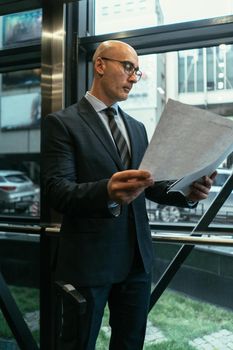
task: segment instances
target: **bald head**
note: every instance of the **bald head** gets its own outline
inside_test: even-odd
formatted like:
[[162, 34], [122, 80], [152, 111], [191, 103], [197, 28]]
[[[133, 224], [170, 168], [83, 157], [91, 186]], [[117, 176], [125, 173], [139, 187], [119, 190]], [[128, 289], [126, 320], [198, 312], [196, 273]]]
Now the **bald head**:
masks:
[[119, 53], [124, 54], [130, 53], [135, 56], [137, 56], [137, 54], [133, 47], [121, 41], [113, 40], [109, 40], [101, 43], [97, 48], [94, 55], [93, 56], [93, 63], [95, 63], [96, 59], [99, 57], [105, 57], [103, 56], [112, 57], [116, 57], [117, 53], [119, 56]]
[[[138, 68], [138, 57], [136, 51], [129, 45], [123, 42], [115, 40], [111, 40], [103, 42], [99, 45], [93, 57], [94, 77], [90, 91], [91, 94], [109, 106], [118, 101], [126, 100], [132, 87], [137, 81], [136, 73]], [[128, 73], [127, 69], [131, 69], [132, 73]]]

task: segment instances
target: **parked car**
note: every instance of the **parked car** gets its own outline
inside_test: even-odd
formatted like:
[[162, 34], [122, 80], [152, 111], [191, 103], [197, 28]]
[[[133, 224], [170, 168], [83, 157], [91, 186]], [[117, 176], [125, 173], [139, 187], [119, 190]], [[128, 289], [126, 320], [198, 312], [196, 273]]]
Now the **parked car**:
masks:
[[1, 212], [7, 209], [12, 209], [18, 213], [22, 213], [26, 211], [34, 201], [35, 196], [37, 192], [36, 188], [34, 184], [24, 173], [20, 171], [6, 170], [0, 170], [0, 210]]
[[[188, 221], [193, 219], [198, 218], [203, 215], [206, 210], [207, 210], [214, 199], [218, 194], [229, 176], [231, 175], [232, 171], [228, 169], [218, 169], [218, 174], [214, 181], [209, 194], [208, 198], [199, 202], [198, 206], [194, 209], [181, 208], [176, 206], [160, 205], [154, 204], [150, 202], [147, 207], [148, 207], [148, 215], [150, 221], [161, 221], [167, 223], [174, 223], [182, 221]], [[223, 220], [233, 221], [233, 191], [220, 209], [217, 215], [217, 219]]]

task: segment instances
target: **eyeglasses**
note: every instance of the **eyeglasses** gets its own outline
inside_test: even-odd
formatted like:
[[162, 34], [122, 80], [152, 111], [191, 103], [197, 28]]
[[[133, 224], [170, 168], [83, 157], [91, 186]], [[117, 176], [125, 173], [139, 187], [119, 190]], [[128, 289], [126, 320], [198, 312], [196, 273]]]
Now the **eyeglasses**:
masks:
[[129, 61], [121, 61], [116, 59], [104, 57], [99, 57], [104, 60], [119, 62], [122, 65], [125, 72], [128, 76], [132, 76], [134, 73], [138, 82], [139, 81], [142, 75], [142, 73], [137, 66], [137, 68]]

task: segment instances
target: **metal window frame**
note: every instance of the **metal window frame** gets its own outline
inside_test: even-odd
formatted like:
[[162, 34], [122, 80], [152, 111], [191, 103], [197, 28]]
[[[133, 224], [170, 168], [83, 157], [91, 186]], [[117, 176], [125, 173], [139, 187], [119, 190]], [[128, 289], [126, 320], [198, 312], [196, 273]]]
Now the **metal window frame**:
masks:
[[[40, 40], [35, 40], [26, 43], [22, 43], [17, 47], [5, 49], [4, 48], [0, 50], [0, 73], [12, 72], [14, 71], [27, 69], [40, 68], [41, 66], [41, 45]], [[6, 0], [1, 2], [0, 11], [0, 16], [38, 9], [42, 8], [42, 4], [41, 0]], [[14, 217], [6, 215], [0, 217], [0, 222], [13, 222], [15, 223], [24, 221], [25, 222], [29, 222], [32, 224], [40, 222], [38, 218], [26, 218]], [[38, 154], [32, 154], [24, 156], [29, 160], [33, 157], [39, 159]], [[10, 153], [8, 156], [9, 157], [13, 156]]]
[[166, 52], [176, 50], [190, 49], [215, 45], [222, 43], [233, 43], [233, 37], [232, 33], [233, 25], [233, 15], [216, 18], [175, 24], [165, 25], [147, 28], [102, 35], [92, 36], [83, 36], [79, 38], [79, 44], [89, 55], [93, 53], [99, 43], [105, 40], [112, 39], [122, 40], [130, 44], [137, 50], [139, 54], [158, 53]]
[[[26, 43], [22, 43], [17, 47], [13, 48], [1, 49], [0, 52], [0, 73], [24, 69], [27, 68], [35, 68], [40, 67], [41, 63], [41, 45], [40, 40], [35, 40]], [[42, 8], [42, 0], [2, 0], [0, 8], [0, 16], [38, 9]]]
[[[178, 24], [174, 24], [138, 30], [108, 34], [103, 35], [79, 37], [78, 46], [78, 50], [86, 59], [86, 69], [87, 73], [82, 85], [77, 92], [78, 98], [81, 94], [81, 90], [88, 87], [88, 65], [95, 50], [102, 41], [112, 39], [121, 40], [133, 46], [137, 51], [139, 55], [155, 53], [161, 53], [173, 51], [200, 48], [214, 46], [221, 44], [233, 44], [233, 16], [224, 16], [222, 17], [205, 20], [195, 21]], [[195, 245], [190, 245], [184, 244], [161, 277], [154, 289], [151, 296], [150, 309], [152, 308], [168, 285], [184, 261], [191, 252]], [[191, 236], [201, 236], [200, 231], [207, 228], [230, 193], [233, 187], [233, 174], [227, 182], [218, 196], [207, 211], [200, 220], [192, 232]], [[80, 54], [78, 61], [83, 62], [83, 58]]]
[[6, 15], [8, 14], [20, 12], [32, 10], [41, 7], [41, 0], [2, 0], [1, 2], [0, 11], [0, 15]]
[[[222, 43], [228, 44], [233, 42], [233, 16], [227, 16], [213, 19], [161, 26], [152, 28], [95, 36], [89, 36], [93, 33], [94, 13], [87, 0], [78, 1], [78, 16], [77, 25], [74, 17], [70, 27], [66, 27], [66, 34], [63, 38], [68, 46], [73, 45], [73, 51], [66, 56], [66, 63], [72, 72], [77, 72], [77, 76], [68, 75], [68, 69], [65, 74], [61, 66], [64, 62], [64, 51], [59, 47], [59, 70], [54, 71], [53, 67], [46, 67], [47, 64], [54, 65], [54, 56], [52, 52], [55, 45], [51, 34], [49, 42], [42, 42], [42, 66], [44, 77], [48, 74], [47, 79], [42, 80], [42, 87], [44, 94], [46, 91], [44, 87], [48, 81], [50, 85], [48, 96], [43, 95], [42, 115], [46, 114], [59, 106], [54, 100], [49, 102], [50, 98], [54, 99], [54, 93], [58, 92], [55, 98], [61, 97], [61, 91], [56, 90], [58, 81], [48, 80], [49, 75], [51, 77], [55, 74], [60, 77], [59, 84], [63, 81], [66, 87], [65, 102], [69, 104], [80, 98], [89, 86], [91, 77], [90, 60], [93, 53], [98, 44], [104, 40], [115, 39], [124, 41], [135, 47], [139, 54], [159, 53], [176, 50], [182, 50], [192, 48], [213, 46]], [[46, 233], [50, 230], [40, 226], [39, 231], [41, 235], [41, 303], [41, 348], [52, 349], [54, 345], [52, 337], [53, 329], [51, 322], [53, 316], [50, 310], [52, 297], [51, 276], [49, 270], [52, 244], [50, 238]], [[28, 67], [31, 63], [40, 65], [39, 57], [41, 50], [39, 42], [30, 48], [22, 47], [18, 49], [12, 49], [8, 52], [3, 50], [0, 55], [5, 71]], [[56, 8], [51, 20], [56, 22], [56, 11], [67, 1], [57, 0], [44, 0], [44, 2], [33, 0], [20, 0], [16, 1], [8, 0], [1, 3], [0, 14], [4, 14], [28, 10], [42, 6], [44, 12]], [[70, 21], [71, 16], [75, 16], [70, 8], [76, 9], [77, 3], [69, 1], [68, 9], [66, 20]], [[55, 22], [47, 33], [53, 34]], [[47, 12], [46, 21], [50, 20], [51, 12]], [[47, 30], [48, 21], [43, 23], [43, 29]], [[72, 95], [69, 91], [68, 85], [74, 87]], [[13, 56], [9, 66], [7, 58], [11, 58]], [[181, 226], [176, 225], [177, 230], [181, 230]], [[15, 230], [16, 226], [8, 229]], [[24, 233], [28, 230], [23, 228]], [[46, 59], [46, 48], [48, 50]]]
[[[94, 52], [98, 45], [103, 41], [111, 39], [120, 40], [133, 46], [137, 51], [139, 55], [143, 55], [155, 53], [162, 53], [181, 50], [210, 47], [221, 44], [233, 44], [233, 15], [229, 15], [216, 18], [180, 23], [159, 26], [147, 28], [100, 35], [93, 35], [94, 29], [92, 28], [92, 36], [86, 27], [78, 31], [77, 38], [77, 63], [78, 69], [76, 78], [78, 82], [77, 87], [76, 100], [79, 100], [83, 94], [90, 86], [90, 78], [92, 74], [90, 62]], [[91, 13], [86, 11], [86, 16], [90, 17], [86, 21], [82, 18], [79, 19], [79, 22], [83, 21], [90, 23], [94, 21], [94, 6]]]

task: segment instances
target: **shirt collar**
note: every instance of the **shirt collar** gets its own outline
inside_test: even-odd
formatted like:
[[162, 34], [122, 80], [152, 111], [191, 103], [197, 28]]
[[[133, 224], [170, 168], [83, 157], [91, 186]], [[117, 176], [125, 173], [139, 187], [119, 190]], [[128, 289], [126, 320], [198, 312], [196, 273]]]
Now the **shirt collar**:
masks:
[[98, 113], [109, 107], [112, 107], [116, 109], [116, 110], [118, 114], [118, 104], [116, 103], [110, 106], [106, 106], [103, 102], [94, 96], [88, 91], [87, 91], [85, 95], [85, 97], [95, 110]]

